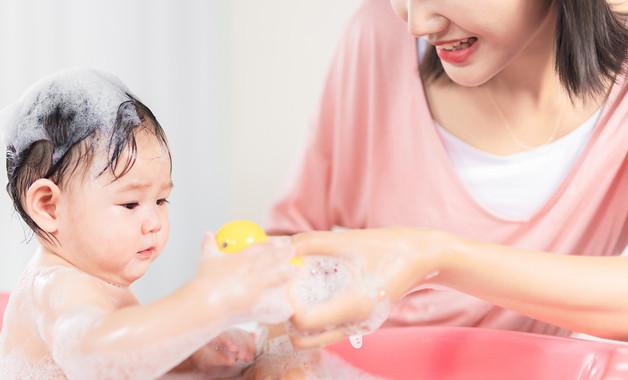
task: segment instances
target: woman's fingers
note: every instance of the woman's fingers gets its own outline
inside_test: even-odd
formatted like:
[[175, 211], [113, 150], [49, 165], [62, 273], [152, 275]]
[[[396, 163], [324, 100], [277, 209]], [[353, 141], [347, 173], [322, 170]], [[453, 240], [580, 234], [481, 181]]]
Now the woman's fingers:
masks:
[[323, 231], [314, 231], [294, 235], [291, 237], [292, 245], [296, 247], [298, 257], [299, 256], [322, 255], [346, 256], [347, 248], [351, 246], [353, 242], [353, 235], [346, 231], [341, 232]]
[[362, 295], [351, 292], [347, 292], [333, 298], [328, 301], [318, 305], [308, 305], [307, 311], [301, 310], [297, 310], [291, 321], [296, 328], [301, 331], [314, 331], [319, 330], [328, 326], [339, 326], [367, 319], [370, 315], [374, 305], [374, 301]]

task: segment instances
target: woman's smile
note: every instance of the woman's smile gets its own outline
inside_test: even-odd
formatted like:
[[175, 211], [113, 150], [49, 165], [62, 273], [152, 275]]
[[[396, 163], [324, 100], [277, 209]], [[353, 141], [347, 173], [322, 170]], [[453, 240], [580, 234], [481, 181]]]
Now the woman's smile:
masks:
[[459, 40], [454, 42], [438, 43], [435, 44], [437, 54], [441, 60], [451, 64], [461, 64], [467, 61], [477, 47], [477, 37], [471, 37]]

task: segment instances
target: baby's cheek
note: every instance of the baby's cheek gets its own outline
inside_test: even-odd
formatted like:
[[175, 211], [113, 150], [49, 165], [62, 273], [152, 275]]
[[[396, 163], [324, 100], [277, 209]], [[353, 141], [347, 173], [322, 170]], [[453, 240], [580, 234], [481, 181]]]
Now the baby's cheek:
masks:
[[166, 222], [162, 225], [162, 229], [160, 232], [160, 239], [159, 237], [160, 243], [160, 249], [164, 248], [169, 237], [170, 230], [170, 226], [168, 221], [166, 218]]

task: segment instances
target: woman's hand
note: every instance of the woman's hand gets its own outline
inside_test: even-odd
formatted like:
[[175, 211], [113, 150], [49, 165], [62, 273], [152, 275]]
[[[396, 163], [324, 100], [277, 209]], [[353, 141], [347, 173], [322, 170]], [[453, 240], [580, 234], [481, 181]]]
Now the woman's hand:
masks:
[[[570, 330], [609, 339], [628, 340], [628, 299], [625, 294], [628, 287], [628, 258], [623, 256], [611, 257], [568, 255], [522, 249], [501, 245], [469, 240], [442, 231], [423, 229], [393, 228], [392, 229], [305, 233], [293, 236], [298, 255], [333, 255], [365, 260], [366, 271], [382, 276], [389, 299], [392, 304], [416, 286], [429, 279], [431, 284], [442, 285], [520, 314]], [[302, 347], [325, 344], [343, 337], [342, 324], [360, 319], [352, 316], [365, 313], [360, 307], [369, 307], [368, 299], [354, 293], [352, 301], [348, 295], [345, 302], [331, 300], [318, 306], [315, 311], [296, 309], [292, 321], [295, 327], [307, 336], [292, 337], [295, 346]]]
[[[351, 230], [336, 232], [308, 232], [294, 235], [291, 240], [296, 247], [298, 256], [321, 255], [332, 255], [343, 258], [357, 264], [362, 269], [357, 278], [351, 278], [351, 285], [346, 291], [319, 305], [297, 305], [291, 323], [301, 334], [292, 337], [293, 344], [300, 348], [322, 345], [340, 339], [347, 335], [346, 325], [357, 324], [368, 319], [377, 303], [385, 301], [392, 304], [417, 285], [438, 274], [439, 262], [444, 246], [452, 236], [438, 230], [399, 228]], [[364, 292], [374, 281], [381, 282], [382, 287], [374, 292]]]

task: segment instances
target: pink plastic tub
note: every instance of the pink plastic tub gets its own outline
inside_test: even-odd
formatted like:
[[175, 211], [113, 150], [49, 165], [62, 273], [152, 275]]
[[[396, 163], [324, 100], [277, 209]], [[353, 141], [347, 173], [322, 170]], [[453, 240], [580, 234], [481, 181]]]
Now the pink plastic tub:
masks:
[[6, 307], [9, 297], [9, 293], [6, 293], [0, 292], [0, 329], [1, 331], [2, 327], [4, 311]]
[[359, 349], [354, 349], [346, 339], [328, 346], [327, 350], [337, 355], [350, 364], [370, 374], [391, 379], [413, 379], [446, 380], [457, 379], [472, 380], [476, 379], [543, 380], [569, 380], [628, 379], [628, 346], [606, 342], [584, 340], [510, 331], [455, 327], [407, 327], [382, 329], [363, 337], [363, 346]]

